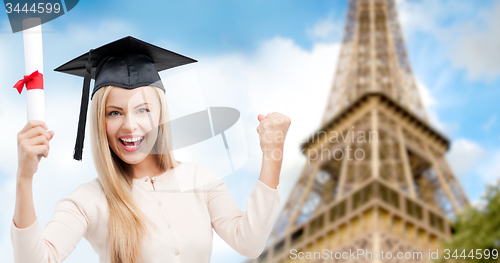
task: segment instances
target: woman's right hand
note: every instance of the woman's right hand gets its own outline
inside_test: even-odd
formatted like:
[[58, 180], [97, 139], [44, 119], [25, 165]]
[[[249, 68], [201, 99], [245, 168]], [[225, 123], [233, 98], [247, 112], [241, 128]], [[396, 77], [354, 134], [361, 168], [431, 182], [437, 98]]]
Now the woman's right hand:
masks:
[[47, 131], [48, 127], [44, 122], [37, 120], [30, 120], [21, 131], [17, 134], [18, 152], [18, 176], [24, 179], [31, 179], [38, 168], [38, 164], [40, 160], [39, 155], [47, 158], [49, 153], [49, 142], [54, 136], [54, 131]]

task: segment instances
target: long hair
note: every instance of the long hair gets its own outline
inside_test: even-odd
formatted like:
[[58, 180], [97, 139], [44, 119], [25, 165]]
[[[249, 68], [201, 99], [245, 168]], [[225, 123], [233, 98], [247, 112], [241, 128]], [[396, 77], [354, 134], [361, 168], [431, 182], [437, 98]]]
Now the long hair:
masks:
[[[111, 263], [133, 263], [142, 262], [141, 244], [143, 239], [148, 235], [147, 224], [154, 225], [134, 201], [132, 191], [133, 178], [129, 172], [128, 165], [117, 156], [110, 148], [106, 133], [105, 112], [106, 100], [113, 86], [107, 86], [99, 89], [93, 96], [91, 108], [91, 131], [92, 141], [91, 145], [95, 166], [108, 203], [109, 213], [109, 236]], [[153, 87], [157, 93], [160, 104], [160, 122], [157, 139], [151, 152], [155, 154], [159, 169], [165, 172], [169, 169], [175, 168], [178, 164], [170, 153], [171, 135], [168, 110], [165, 96], [159, 88]]]

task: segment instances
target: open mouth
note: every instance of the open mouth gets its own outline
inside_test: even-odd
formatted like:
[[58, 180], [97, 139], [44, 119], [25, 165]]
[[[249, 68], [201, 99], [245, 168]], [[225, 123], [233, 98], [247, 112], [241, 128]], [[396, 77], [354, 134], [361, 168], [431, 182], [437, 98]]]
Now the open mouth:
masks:
[[130, 151], [134, 151], [140, 148], [141, 145], [145, 137], [143, 136], [139, 137], [129, 138], [119, 138], [120, 141], [125, 150]]

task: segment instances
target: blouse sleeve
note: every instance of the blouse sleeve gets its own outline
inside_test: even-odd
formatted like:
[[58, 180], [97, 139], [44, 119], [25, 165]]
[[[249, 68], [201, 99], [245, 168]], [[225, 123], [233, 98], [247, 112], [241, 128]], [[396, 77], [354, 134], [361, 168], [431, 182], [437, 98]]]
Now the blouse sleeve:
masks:
[[240, 209], [229, 193], [226, 185], [223, 180], [219, 180], [212, 184], [207, 193], [207, 197], [208, 207], [211, 218], [212, 225], [218, 235], [236, 251], [243, 256], [250, 258], [256, 258], [261, 254], [264, 249], [280, 206], [279, 184], [276, 190], [269, 187], [259, 180], [257, 182], [247, 202], [246, 211], [244, 212]]
[[14, 259], [14, 263], [59, 263], [64, 261], [75, 248], [88, 229], [89, 223], [89, 216], [80, 205], [86, 194], [88, 199], [88, 193], [86, 193], [84, 185], [79, 185], [72, 193], [58, 201], [51, 219], [42, 231], [38, 219], [31, 225], [25, 228], [18, 228], [12, 219], [11, 226], [11, 239], [13, 247]]

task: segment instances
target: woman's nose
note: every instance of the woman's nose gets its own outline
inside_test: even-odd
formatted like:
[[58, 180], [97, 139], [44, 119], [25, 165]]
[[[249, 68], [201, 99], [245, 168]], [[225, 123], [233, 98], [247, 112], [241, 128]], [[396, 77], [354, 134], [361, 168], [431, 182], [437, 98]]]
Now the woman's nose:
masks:
[[124, 122], [122, 126], [122, 127], [125, 131], [129, 131], [129, 132], [133, 131], [137, 129], [138, 125], [136, 118], [135, 119], [133, 115], [127, 115], [125, 119], [124, 117]]

